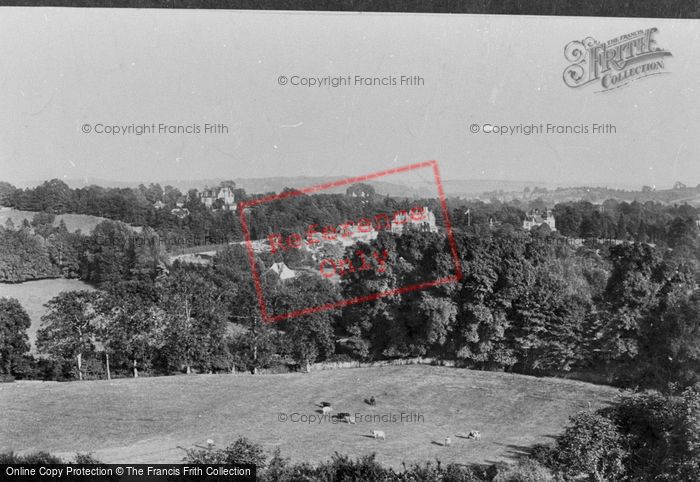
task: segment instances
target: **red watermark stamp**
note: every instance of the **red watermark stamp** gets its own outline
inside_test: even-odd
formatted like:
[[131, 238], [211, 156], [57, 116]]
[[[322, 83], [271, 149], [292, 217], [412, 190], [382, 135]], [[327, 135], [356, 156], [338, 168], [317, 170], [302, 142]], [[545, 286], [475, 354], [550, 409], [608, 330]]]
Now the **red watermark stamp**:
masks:
[[[312, 186], [297, 190], [292, 190], [239, 203], [238, 210], [244, 235], [256, 293], [263, 321], [268, 323], [333, 309], [395, 295], [429, 288], [461, 280], [462, 276], [461, 266], [448, 212], [445, 195], [436, 161], [426, 161], [369, 174]], [[276, 232], [268, 234], [265, 240], [252, 240], [247, 218], [248, 211], [256, 206], [297, 196], [322, 192], [330, 189], [351, 185], [422, 169], [432, 171], [443, 222], [442, 228], [446, 236], [451, 258], [454, 264], [454, 272], [447, 276], [347, 299], [279, 314], [272, 314], [268, 312], [260, 276], [256, 264], [254, 243], [264, 242], [272, 254], [284, 253], [296, 250], [312, 250], [327, 243], [335, 243], [346, 248], [360, 241], [373, 240], [382, 231], [401, 234], [406, 228], [421, 231], [438, 232], [434, 214], [425, 206], [414, 206], [389, 213], [378, 213], [371, 216], [366, 215], [337, 225], [320, 226], [312, 223], [301, 232]], [[330, 279], [338, 279], [355, 272], [373, 269], [378, 273], [384, 272], [389, 255], [386, 249], [366, 251], [366, 247], [354, 251], [354, 259], [346, 256], [338, 258], [325, 257], [318, 263], [319, 276]]]

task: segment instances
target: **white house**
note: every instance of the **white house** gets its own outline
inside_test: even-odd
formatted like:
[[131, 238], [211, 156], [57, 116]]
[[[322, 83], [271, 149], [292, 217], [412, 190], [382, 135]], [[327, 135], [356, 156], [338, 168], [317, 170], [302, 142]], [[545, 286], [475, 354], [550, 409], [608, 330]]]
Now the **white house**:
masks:
[[288, 267], [284, 262], [276, 262], [271, 266], [269, 270], [272, 271], [278, 275], [280, 279], [284, 281], [284, 280], [296, 277], [296, 272]]
[[524, 221], [523, 222], [523, 228], [526, 230], [530, 230], [535, 227], [545, 224], [549, 226], [552, 231], [556, 231], [556, 226], [555, 219], [553, 215], [551, 210], [547, 210], [546, 212], [542, 213], [538, 210], [533, 210], [528, 212]]
[[199, 194], [200, 200], [204, 203], [207, 208], [213, 208], [214, 203], [220, 198], [223, 202], [223, 209], [228, 210], [236, 210], [235, 195], [232, 187], [225, 186], [218, 188], [206, 188]]
[[392, 220], [391, 233], [402, 234], [407, 225], [418, 231], [434, 233], [438, 231], [436, 224], [436, 219], [434, 214], [427, 206], [423, 206], [420, 219], [416, 220], [412, 214], [411, 211], [404, 214], [396, 214]]

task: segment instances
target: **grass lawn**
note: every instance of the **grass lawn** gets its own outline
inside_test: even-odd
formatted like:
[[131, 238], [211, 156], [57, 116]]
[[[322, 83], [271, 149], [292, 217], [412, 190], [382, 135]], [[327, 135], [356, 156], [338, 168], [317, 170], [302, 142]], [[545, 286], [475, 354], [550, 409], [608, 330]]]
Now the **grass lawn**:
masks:
[[[19, 382], [0, 385], [0, 451], [48, 451], [70, 457], [76, 452], [91, 452], [104, 462], [155, 463], [179, 462], [185, 453], [179, 447], [203, 446], [210, 437], [221, 448], [242, 435], [262, 444], [270, 452], [279, 446], [283, 455], [298, 461], [326, 460], [336, 451], [353, 455], [376, 453], [380, 461], [398, 468], [402, 461], [487, 462], [511, 459], [533, 444], [552, 441], [551, 437], [561, 432], [569, 416], [588, 407], [589, 400], [594, 410], [614, 399], [617, 389], [574, 381], [429, 366], [397, 366], [320, 371], [307, 374], [251, 375], [200, 375], [62, 383], [54, 382]], [[413, 423], [359, 422], [354, 425], [328, 422], [311, 424], [279, 421], [279, 413], [315, 415], [320, 401], [331, 401], [334, 410], [376, 416], [415, 412], [423, 416]], [[377, 441], [367, 436], [373, 428], [386, 431], [386, 441]], [[480, 442], [458, 437], [476, 429], [483, 434]], [[374, 395], [378, 404], [371, 408], [362, 401]], [[452, 447], [442, 447], [445, 436], [452, 437]]]

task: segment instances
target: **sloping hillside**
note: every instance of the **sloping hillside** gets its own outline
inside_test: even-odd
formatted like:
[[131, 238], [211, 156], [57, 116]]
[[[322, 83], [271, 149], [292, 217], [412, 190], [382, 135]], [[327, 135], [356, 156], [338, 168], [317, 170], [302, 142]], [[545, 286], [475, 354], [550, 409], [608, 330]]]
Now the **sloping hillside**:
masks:
[[[84, 234], [90, 234], [95, 226], [106, 219], [102, 217], [78, 214], [61, 214], [56, 216], [53, 225], [58, 226], [63, 219], [69, 232], [74, 232], [79, 230]], [[15, 226], [19, 226], [26, 219], [31, 222], [36, 212], [30, 211], [26, 211], [9, 208], [0, 208], [0, 225], [4, 226], [8, 219], [11, 219]]]
[[[347, 369], [313, 372], [309, 374], [251, 375], [204, 375], [62, 383], [52, 382], [22, 382], [0, 385], [0, 404], [4, 413], [0, 420], [0, 450], [30, 451], [41, 450], [72, 455], [75, 451], [92, 452], [104, 462], [179, 462], [185, 453], [177, 446], [203, 445], [211, 437], [220, 447], [243, 435], [262, 444], [270, 452], [278, 446], [284, 455], [301, 462], [328, 459], [335, 451], [357, 455], [376, 452], [379, 460], [398, 468], [402, 461], [480, 462], [506, 460], [519, 454], [534, 443], [551, 441], [551, 436], [561, 432], [569, 416], [587, 408], [590, 401], [594, 410], [613, 398], [617, 390], [580, 382], [431, 366], [396, 366], [392, 367]], [[292, 422], [289, 417], [317, 416], [320, 401], [331, 401], [336, 412], [343, 411], [371, 418], [352, 425], [328, 421]], [[479, 442], [460, 437], [470, 430], [480, 430], [484, 438]], [[386, 441], [376, 441], [368, 435], [374, 428], [386, 431]], [[362, 400], [375, 395], [377, 406], [371, 407]], [[446, 435], [453, 439], [452, 447], [441, 446]], [[390, 419], [404, 414], [405, 422]]]

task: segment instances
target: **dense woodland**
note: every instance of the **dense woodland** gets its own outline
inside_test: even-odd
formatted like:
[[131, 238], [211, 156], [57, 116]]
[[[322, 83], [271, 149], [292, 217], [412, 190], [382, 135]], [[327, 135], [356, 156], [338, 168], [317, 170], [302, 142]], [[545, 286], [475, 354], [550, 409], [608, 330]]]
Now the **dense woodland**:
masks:
[[[592, 242], [576, 249], [555, 235], [504, 230], [456, 234], [464, 278], [459, 282], [269, 324], [261, 321], [245, 248], [236, 244], [220, 251], [209, 267], [176, 263], [168, 267], [159, 259], [161, 252], [151, 247], [97, 246], [82, 274], [101, 289], [94, 292], [66, 292], [51, 300], [36, 342], [41, 352], [52, 356], [34, 363], [5, 364], [5, 373], [20, 377], [66, 378], [105, 377], [107, 355], [114, 376], [243, 370], [304, 368], [307, 364], [325, 360], [377, 360], [425, 355], [454, 360], [469, 367], [537, 374], [594, 373], [614, 383], [667, 389], [671, 383], [683, 388], [697, 381], [700, 373], [700, 346], [698, 266], [694, 245], [663, 251], [644, 243], [613, 245]], [[276, 260], [269, 253], [257, 260], [270, 313], [281, 313], [442, 277], [455, 272], [444, 235], [412, 232], [399, 236], [384, 232], [365, 249], [385, 249], [389, 255], [385, 270], [356, 271], [337, 284], [308, 271], [284, 282], [266, 269]], [[3, 312], [3, 317], [22, 317], [17, 309]], [[124, 227], [107, 221], [105, 226]]]
[[[142, 212], [142, 221], [160, 217], [150, 202], [176, 200], [157, 185], [130, 190], [93, 188], [71, 190], [58, 180], [27, 190], [5, 189], [5, 201], [18, 208], [44, 209], [31, 222], [0, 228], [0, 273], [5, 282], [50, 277], [78, 277], [100, 288], [95, 292], [67, 292], [50, 301], [37, 342], [40, 352], [51, 356], [33, 361], [18, 347], [0, 363], [6, 376], [65, 379], [106, 376], [106, 357], [113, 375], [305, 368], [310, 363], [327, 360], [373, 360], [425, 356], [448, 359], [468, 367], [536, 374], [571, 374], [623, 385], [665, 388], [690, 386], [700, 377], [699, 266], [700, 258], [696, 208], [608, 201], [599, 207], [583, 201], [554, 207], [559, 232], [544, 227], [528, 232], [518, 228], [524, 214], [522, 206], [449, 200], [463, 279], [458, 282], [268, 324], [261, 322], [247, 254], [240, 244], [222, 246], [208, 267], [168, 262], [168, 247], [160, 239], [173, 233], [164, 225], [143, 225], [138, 234], [126, 223]], [[371, 244], [359, 244], [340, 252], [358, 266], [357, 250], [388, 253], [385, 269], [357, 270], [335, 283], [308, 268], [310, 257], [301, 250], [257, 255], [268, 311], [274, 315], [440, 278], [456, 273], [445, 234], [408, 232], [400, 236], [383, 231]], [[407, 207], [409, 201], [377, 196], [365, 199], [339, 195], [300, 195], [254, 207], [248, 215], [254, 239], [283, 227], [300, 233], [311, 224], [326, 225]], [[172, 229], [196, 232], [218, 226], [226, 236], [241, 238], [236, 214], [229, 211], [204, 209], [194, 191], [188, 195], [192, 213]], [[101, 222], [91, 234], [69, 233], [63, 224], [54, 223], [54, 214], [72, 210], [115, 217], [120, 220]], [[268, 270], [276, 261], [284, 261], [300, 275], [284, 282]], [[418, 202], [431, 207], [442, 225], [439, 207], [434, 199]], [[13, 309], [2, 314], [19, 320], [21, 310]], [[221, 225], [189, 219], [226, 219]], [[574, 245], [570, 238], [588, 239]]]
[[[0, 232], [0, 281], [18, 282], [26, 280], [62, 276], [78, 276], [92, 280], [89, 256], [107, 244], [123, 243], [141, 245], [150, 243], [163, 251], [175, 253], [205, 245], [214, 246], [244, 240], [239, 217], [236, 212], [220, 209], [206, 209], [195, 189], [183, 194], [175, 188], [153, 184], [136, 188], [103, 188], [96, 185], [72, 190], [60, 180], [53, 180], [31, 189], [17, 189], [6, 183], [0, 183], [0, 205], [42, 213], [22, 226], [6, 225]], [[608, 200], [598, 206], [585, 201], [556, 204], [553, 209], [558, 231], [566, 237], [584, 239], [592, 238], [644, 242], [672, 248], [691, 243], [698, 235], [698, 209], [687, 204], [671, 205], [650, 201], [644, 203]], [[435, 213], [438, 225], [442, 225], [442, 210], [435, 199], [411, 200], [375, 195], [368, 199], [337, 194], [319, 194], [312, 196], [293, 196], [256, 206], [247, 214], [252, 239], [264, 238], [282, 227], [288, 232], [302, 232], [311, 224], [328, 225], [407, 208], [411, 205], [427, 206]], [[545, 211], [548, 207], [540, 198], [529, 201], [493, 202], [448, 200], [450, 216], [457, 231], [480, 232], [487, 228], [519, 229], [527, 212], [534, 210]], [[92, 233], [68, 233], [60, 224], [55, 226], [53, 215], [65, 213], [83, 214], [103, 217], [143, 229], [143, 236], [134, 236], [128, 228], [107, 224]], [[182, 217], [171, 212], [180, 204], [190, 213]], [[240, 189], [236, 189], [236, 201], [252, 198]], [[159, 210], [155, 205], [159, 202], [164, 204]]]

